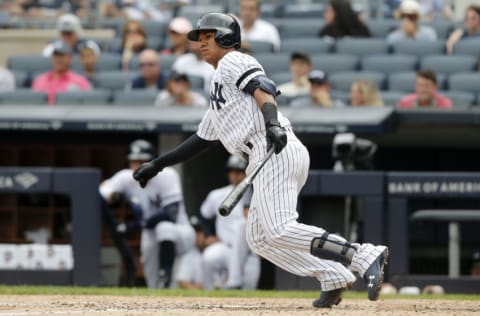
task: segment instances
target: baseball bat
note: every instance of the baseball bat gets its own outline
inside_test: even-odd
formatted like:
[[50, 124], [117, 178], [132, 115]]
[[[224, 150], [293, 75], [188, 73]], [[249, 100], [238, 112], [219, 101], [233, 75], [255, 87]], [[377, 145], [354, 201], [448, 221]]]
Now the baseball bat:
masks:
[[219, 214], [223, 216], [228, 216], [239, 201], [255, 177], [271, 156], [274, 152], [274, 145], [272, 147], [265, 156], [255, 168], [251, 173], [251, 174], [244, 178], [230, 193], [221, 204], [219, 208]]

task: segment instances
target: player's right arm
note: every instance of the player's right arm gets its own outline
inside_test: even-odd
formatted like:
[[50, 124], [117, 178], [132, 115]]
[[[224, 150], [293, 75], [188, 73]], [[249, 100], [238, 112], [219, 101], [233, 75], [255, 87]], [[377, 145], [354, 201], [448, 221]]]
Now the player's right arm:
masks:
[[157, 174], [164, 168], [184, 161], [196, 155], [215, 144], [217, 141], [210, 141], [202, 138], [196, 134], [192, 134], [188, 139], [170, 151], [162, 155], [157, 157], [149, 162], [142, 164], [133, 174], [134, 179], [140, 183], [141, 187], [145, 187], [148, 181]]

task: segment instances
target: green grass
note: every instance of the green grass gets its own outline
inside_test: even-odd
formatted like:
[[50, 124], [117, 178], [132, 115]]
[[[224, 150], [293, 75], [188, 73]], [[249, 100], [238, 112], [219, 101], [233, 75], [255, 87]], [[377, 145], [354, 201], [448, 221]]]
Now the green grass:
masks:
[[[3, 286], [0, 286], [0, 295], [105, 295], [128, 296], [173, 296], [196, 297], [246, 297], [269, 298], [315, 298], [319, 296], [319, 291], [275, 291], [269, 290], [243, 291], [239, 290], [231, 291], [214, 291], [186, 290], [172, 289], [168, 290], [140, 288], [120, 288], [98, 287], [70, 287], [48, 286]], [[382, 297], [382, 299], [419, 299], [436, 299], [459, 300], [480, 300], [480, 295], [444, 294], [446, 295], [423, 295], [419, 296], [411, 295], [387, 295]], [[345, 298], [360, 299], [366, 299], [367, 296], [365, 292], [359, 292], [349, 291], [345, 293]]]

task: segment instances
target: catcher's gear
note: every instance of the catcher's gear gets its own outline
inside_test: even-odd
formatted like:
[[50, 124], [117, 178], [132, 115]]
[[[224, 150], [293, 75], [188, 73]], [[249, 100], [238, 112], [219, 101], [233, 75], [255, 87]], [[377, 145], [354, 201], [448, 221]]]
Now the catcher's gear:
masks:
[[230, 156], [226, 164], [226, 169], [229, 170], [233, 169], [236, 170], [245, 170], [247, 166], [247, 161], [241, 157], [236, 155], [231, 155], [233, 156]]
[[155, 149], [153, 145], [149, 142], [145, 140], [141, 139], [139, 139], [132, 142], [129, 147], [128, 160], [133, 160], [148, 161], [152, 159], [155, 155]]
[[199, 41], [199, 35], [200, 31], [215, 31], [215, 41], [220, 47], [227, 48], [233, 48], [237, 49], [240, 48], [241, 42], [241, 32], [239, 23], [232, 15], [220, 13], [210, 13], [202, 16], [198, 21], [196, 27], [187, 34], [188, 39], [194, 41]]

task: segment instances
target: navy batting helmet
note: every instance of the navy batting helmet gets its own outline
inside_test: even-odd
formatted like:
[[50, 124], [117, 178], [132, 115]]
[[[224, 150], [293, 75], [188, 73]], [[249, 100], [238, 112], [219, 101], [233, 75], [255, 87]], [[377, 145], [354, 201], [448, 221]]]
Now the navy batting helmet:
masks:
[[215, 40], [218, 45], [224, 48], [240, 48], [241, 40], [241, 33], [240, 26], [236, 18], [232, 15], [220, 13], [210, 13], [205, 15], [204, 15], [199, 19], [195, 28], [188, 33], [188, 39], [195, 41], [199, 41], [199, 35], [200, 31], [215, 31]]
[[153, 145], [149, 142], [145, 140], [141, 139], [139, 139], [132, 142], [129, 147], [128, 160], [136, 160], [147, 161], [152, 159], [155, 155], [155, 149]]
[[228, 160], [225, 168], [228, 170], [234, 169], [235, 170], [245, 170], [247, 166], [247, 161], [243, 158], [239, 156], [235, 155], [231, 155]]

